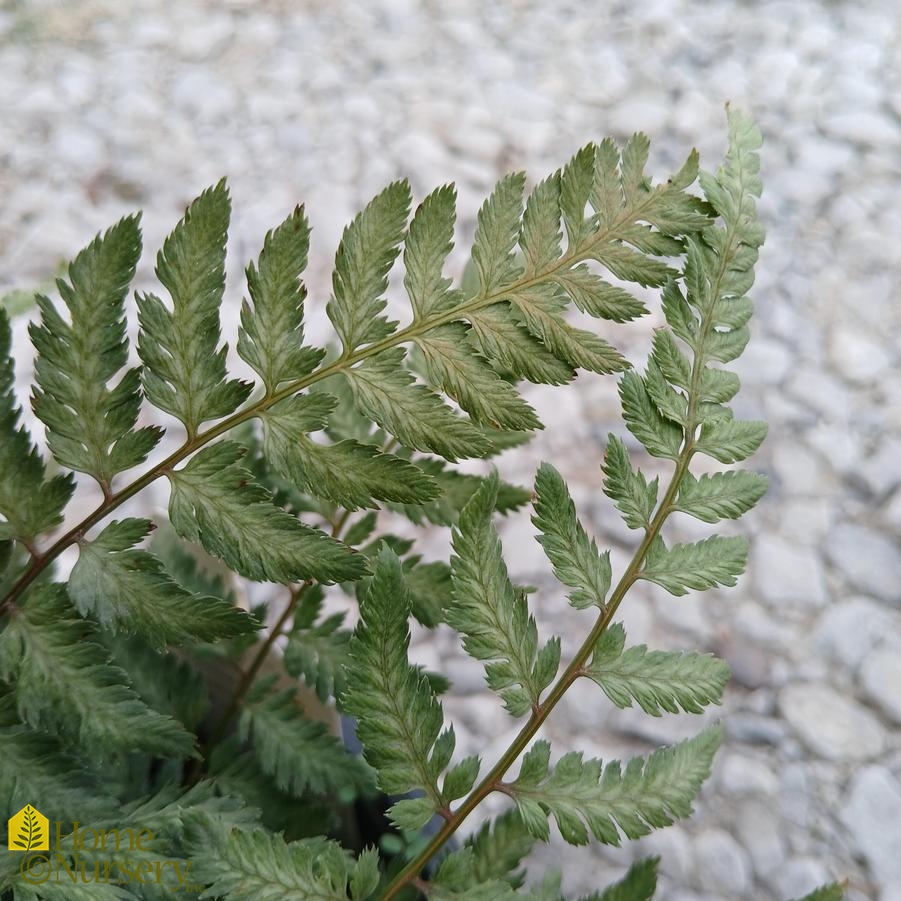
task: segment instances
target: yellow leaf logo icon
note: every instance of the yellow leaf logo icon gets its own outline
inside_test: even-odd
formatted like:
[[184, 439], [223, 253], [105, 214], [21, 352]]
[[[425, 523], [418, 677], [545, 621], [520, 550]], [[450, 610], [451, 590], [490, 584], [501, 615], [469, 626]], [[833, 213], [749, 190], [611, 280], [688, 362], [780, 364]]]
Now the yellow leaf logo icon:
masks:
[[26, 805], [16, 814], [8, 820], [8, 851], [14, 851], [25, 852], [39, 850], [49, 850], [49, 820], [31, 805]]

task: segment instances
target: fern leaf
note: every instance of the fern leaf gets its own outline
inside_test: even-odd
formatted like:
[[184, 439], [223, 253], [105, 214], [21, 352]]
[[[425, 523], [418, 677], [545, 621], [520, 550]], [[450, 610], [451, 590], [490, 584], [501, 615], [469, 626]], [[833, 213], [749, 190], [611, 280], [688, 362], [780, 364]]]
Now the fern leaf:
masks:
[[743, 537], [732, 537], [713, 536], [693, 544], [677, 544], [667, 548], [661, 537], [656, 538], [649, 548], [644, 567], [639, 574], [640, 578], [657, 583], [674, 595], [679, 596], [686, 594], [688, 589], [704, 590], [720, 585], [730, 587], [734, 586], [738, 577], [746, 568], [748, 547], [747, 539]]
[[531, 406], [522, 399], [511, 384], [501, 378], [471, 348], [468, 341], [468, 329], [460, 322], [445, 324], [431, 330], [424, 337], [417, 339], [417, 345], [422, 352], [428, 381], [458, 402], [462, 408], [477, 422], [499, 429], [528, 431], [543, 428], [541, 423]]
[[844, 897], [844, 893], [842, 885], [838, 883], [830, 884], [819, 887], [812, 892], [797, 900], [798, 901], [841, 901]]
[[628, 372], [623, 375], [619, 384], [619, 390], [625, 422], [630, 431], [642, 444], [651, 455], [675, 460], [679, 457], [684, 432], [678, 425], [662, 416], [651, 399], [646, 382], [636, 373]]
[[372, 854], [365, 854], [355, 863], [348, 853], [335, 843], [321, 838], [306, 839], [289, 843], [281, 836], [259, 829], [248, 830], [216, 830], [208, 847], [191, 855], [196, 864], [192, 876], [206, 884], [206, 897], [228, 897], [229, 901], [347, 901], [349, 880], [354, 882], [353, 901], [360, 901], [377, 888], [378, 874]]
[[527, 830], [520, 816], [514, 809], [500, 816], [490, 823], [483, 824], [479, 831], [467, 839], [467, 847], [472, 848], [471, 870], [477, 884], [503, 879], [514, 888], [519, 888], [524, 882], [525, 872], [519, 868], [532, 849], [534, 838]]
[[221, 180], [216, 186], [205, 191], [191, 204], [182, 220], [166, 240], [157, 258], [156, 275], [173, 300], [171, 310], [155, 295], [138, 296], [140, 331], [137, 349], [145, 365], [143, 376], [145, 394], [152, 404], [178, 418], [192, 436], [202, 422], [220, 418], [233, 412], [251, 391], [252, 384], [226, 378], [226, 346], [218, 347], [220, 336], [219, 312], [225, 287], [225, 253], [230, 204], [225, 182]]
[[[401, 513], [415, 524], [427, 522], [437, 525], [450, 526], [456, 522], [460, 511], [483, 482], [483, 477], [457, 470], [448, 466], [442, 461], [435, 458], [419, 458], [416, 464], [436, 480], [441, 493], [434, 501], [419, 505], [398, 505], [388, 504], [389, 508]], [[531, 500], [531, 492], [526, 488], [499, 480], [495, 511], [501, 515], [520, 509]]]
[[663, 712], [678, 713], [680, 709], [690, 713], [701, 713], [707, 704], [720, 704], [724, 688], [730, 676], [729, 666], [708, 653], [649, 651], [645, 645], [637, 645], [624, 650], [625, 633], [621, 624], [612, 624], [603, 634], [594, 649], [590, 663], [583, 670], [583, 674], [598, 684], [617, 707], [630, 707], [634, 701], [647, 713], [658, 717]]
[[623, 515], [623, 519], [629, 527], [635, 529], [648, 528], [657, 502], [658, 492], [658, 477], [648, 482], [640, 470], [632, 471], [627, 449], [621, 440], [610, 432], [603, 465], [603, 471], [605, 476], [604, 491], [614, 502]]
[[432, 628], [444, 621], [444, 610], [452, 603], [453, 595], [452, 574], [449, 566], [441, 561], [421, 562], [421, 555], [411, 555], [404, 560], [404, 574], [412, 599], [412, 615], [423, 625]]
[[591, 332], [573, 327], [564, 320], [563, 315], [568, 303], [566, 295], [550, 286], [540, 285], [529, 289], [524, 288], [509, 296], [527, 329], [545, 345], [559, 359], [576, 369], [580, 368], [602, 374], [624, 371], [631, 365], [606, 341]]
[[26, 603], [0, 634], [0, 668], [6, 678], [15, 675], [18, 709], [25, 720], [36, 728], [59, 729], [95, 749], [145, 750], [162, 756], [187, 757], [193, 753], [193, 737], [175, 721], [152, 710], [141, 701], [130, 686], [124, 672], [108, 663], [109, 656], [95, 641], [90, 623], [75, 616], [62, 585], [42, 585], [31, 592]]
[[655, 751], [648, 758], [634, 757], [623, 768], [619, 761], [611, 761], [605, 766], [597, 758], [584, 761], [580, 753], [568, 753], [549, 771], [550, 747], [547, 742], [537, 742], [524, 757], [519, 777], [505, 789], [516, 801], [518, 811], [532, 834], [545, 842], [549, 838], [548, 816], [552, 815], [563, 838], [572, 845], [587, 844], [589, 831], [602, 843], [620, 845], [620, 833], [631, 839], [639, 838], [654, 829], [671, 825], [675, 819], [690, 816], [694, 797], [709, 774], [714, 753], [722, 741], [723, 733], [721, 727], [710, 727], [692, 739]]
[[79, 545], [79, 557], [71, 573], [68, 585], [69, 596], [82, 615], [93, 615], [103, 626], [115, 626], [139, 633], [158, 648], [201, 641], [210, 641], [254, 632], [260, 625], [245, 612], [220, 598], [196, 596], [175, 583], [164, 571], [161, 563], [151, 554], [134, 548], [153, 528], [152, 523], [142, 518], [111, 522], [93, 541], [82, 541]]
[[523, 204], [522, 200], [525, 181], [525, 173], [517, 172], [507, 176], [500, 181], [479, 211], [472, 253], [472, 258], [478, 274], [480, 293], [487, 296], [503, 286], [510, 284], [521, 274], [522, 268], [517, 262], [513, 252], [519, 236]]
[[529, 613], [524, 595], [515, 589], [509, 579], [498, 535], [491, 522], [491, 515], [496, 502], [497, 477], [493, 474], [473, 495], [461, 512], [458, 525], [453, 531], [454, 556], [451, 561], [454, 583], [454, 602], [446, 611], [447, 623], [463, 635], [464, 649], [475, 658], [486, 662], [486, 680], [491, 688], [499, 693], [511, 715], [520, 716], [537, 704], [542, 691], [556, 675], [560, 648], [559, 639], [551, 639], [539, 653], [537, 627]]
[[226, 441], [204, 448], [182, 468], [169, 474], [172, 487], [169, 509], [172, 525], [182, 537], [201, 543], [208, 552], [222, 559], [235, 571], [251, 579], [287, 583], [313, 579], [326, 582], [353, 581], [365, 573], [365, 560], [346, 546], [307, 526], [273, 504], [268, 494], [238, 462], [244, 451], [238, 444]]
[[291, 676], [303, 678], [324, 703], [328, 698], [343, 694], [350, 633], [341, 627], [344, 620], [344, 614], [332, 614], [319, 621], [324, 595], [320, 586], [312, 586], [304, 595], [294, 614], [294, 620], [284, 651], [284, 665]]
[[38, 535], [51, 529], [62, 521], [62, 513], [76, 487], [72, 474], [58, 475], [46, 481], [45, 465], [27, 430], [19, 424], [21, 410], [16, 404], [14, 392], [14, 367], [10, 352], [12, 338], [10, 324], [5, 310], [0, 309], [0, 517], [0, 543], [12, 538], [29, 541]]
[[390, 185], [372, 200], [345, 230], [337, 252], [333, 277], [333, 295], [327, 306], [328, 315], [342, 341], [345, 354], [349, 354], [361, 345], [382, 339], [394, 332], [396, 324], [380, 314], [387, 303], [383, 296], [387, 288], [389, 271], [399, 253], [411, 202], [410, 187], [404, 180]]
[[377, 771], [379, 787], [388, 794], [401, 794], [417, 789], [424, 791], [429, 804], [421, 810], [418, 825], [423, 825], [443, 802], [436, 783], [450, 759], [455, 741], [452, 729], [443, 731], [443, 709], [429, 686], [427, 678], [408, 662], [409, 632], [407, 623], [412, 603], [399, 558], [389, 549], [383, 546], [378, 555], [372, 579], [360, 607], [361, 620], [350, 643], [350, 663], [347, 670], [347, 689], [342, 700], [344, 710], [358, 718], [358, 735], [363, 745], [366, 759]]
[[709, 524], [725, 518], [737, 518], [752, 508], [766, 492], [768, 481], [764, 475], [743, 471], [729, 471], [695, 477], [687, 472], [681, 483], [673, 509], [689, 514]]
[[668, 383], [682, 389], [689, 389], [691, 382], [691, 364], [681, 350], [674, 337], [674, 333], [668, 329], [659, 329], [654, 332], [653, 342], [652, 357]]
[[660, 858], [652, 857], [643, 859], [632, 864], [624, 877], [608, 887], [604, 891], [584, 897], [579, 901], [651, 901], [657, 888], [657, 870]]
[[560, 182], [559, 176], [555, 174], [537, 185], [528, 198], [522, 220], [519, 242], [525, 261], [527, 273], [541, 272], [547, 269], [561, 257], [561, 245], [560, 221], [561, 213]]
[[563, 169], [560, 178], [560, 206], [566, 230], [568, 248], [573, 249], [577, 248], [591, 235], [596, 225], [585, 215], [594, 183], [597, 148], [595, 144], [588, 144], [577, 152]]
[[142, 249], [138, 216], [125, 218], [81, 251], [67, 269], [69, 281], [58, 279], [58, 290], [69, 312], [71, 323], [66, 323], [47, 296], [39, 296], [38, 305], [42, 314], [41, 324], [29, 327], [36, 351], [35, 374], [38, 387], [34, 390], [33, 404], [36, 415], [46, 425], [48, 447], [62, 465], [91, 475], [107, 487], [115, 474], [141, 463], [159, 440], [163, 430], [153, 426], [134, 431], [141, 402], [139, 371], [128, 370], [111, 390], [107, 383], [125, 367], [128, 355], [124, 303]]
[[644, 384], [648, 395], [661, 416], [681, 427], [686, 427], [689, 407], [688, 399], [685, 395], [671, 386], [667, 381], [656, 361], [652, 356], [648, 363]]
[[439, 494], [434, 482], [415, 465], [394, 455], [381, 452], [375, 447], [349, 439], [333, 444], [321, 444], [308, 437], [307, 433], [325, 428], [329, 407], [337, 402], [330, 394], [318, 393], [295, 396], [280, 402], [261, 414], [264, 429], [262, 446], [265, 457], [274, 469], [301, 489], [334, 502], [349, 510], [375, 506], [378, 499], [413, 504], [429, 502]]
[[559, 385], [567, 383], [575, 377], [575, 370], [570, 364], [558, 358], [511, 315], [509, 302], [491, 304], [467, 315], [471, 328], [471, 338], [481, 352], [500, 370], [509, 372], [515, 377], [525, 379], [533, 383]]
[[555, 273], [554, 280], [572, 299], [578, 309], [593, 317], [618, 322], [626, 322], [647, 314], [648, 310], [645, 305], [624, 289], [612, 285], [593, 272], [586, 265], [582, 264], [570, 269]]
[[185, 728], [196, 731], [210, 705], [209, 688], [198, 668], [190, 664], [177, 652], [161, 653], [149, 642], [139, 637], [121, 634], [113, 637], [104, 634], [105, 646], [110, 652], [112, 662], [127, 672], [139, 696], [152, 708], [179, 721]]
[[759, 447], [767, 435], [767, 423], [759, 421], [738, 421], [729, 419], [703, 424], [699, 438], [695, 446], [697, 451], [712, 457], [722, 463], [731, 463], [743, 460], [752, 455]]
[[611, 580], [609, 552], [600, 553], [594, 540], [589, 538], [576, 516], [575, 507], [564, 480], [553, 466], [544, 462], [539, 468], [535, 481], [534, 524], [541, 533], [538, 538], [554, 568], [557, 578], [573, 590], [569, 595], [571, 604], [579, 610], [593, 605], [603, 609]]
[[457, 305], [462, 298], [459, 291], [451, 290], [451, 281], [443, 276], [443, 265], [453, 246], [456, 192], [452, 185], [446, 185], [432, 192], [417, 209], [411, 222], [404, 249], [405, 278], [404, 283], [413, 307], [414, 322], [448, 311]]
[[456, 414], [432, 391], [420, 384], [415, 384], [412, 374], [403, 366], [404, 349], [393, 348], [368, 359], [346, 373], [359, 409], [400, 441], [405, 447], [426, 452], [434, 452], [452, 462], [462, 458], [484, 456], [489, 452], [490, 446], [473, 424]]
[[302, 207], [297, 207], [280, 226], [266, 235], [257, 266], [248, 265], [246, 273], [252, 306], [245, 300], [242, 306], [237, 352], [261, 377], [268, 392], [273, 392], [281, 382], [302, 378], [312, 372], [325, 355], [323, 350], [303, 346], [303, 307], [307, 290], [299, 279], [307, 264], [310, 229]]
[[445, 901], [469, 899], [473, 901], [511, 901], [517, 897], [511, 884], [501, 878], [481, 878], [475, 871], [475, 855], [472, 848], [466, 847], [444, 857], [430, 885], [430, 897]]
[[70, 821], [88, 816], [88, 806], [93, 820], [115, 812], [120, 805], [104, 786], [99, 774], [91, 769], [86, 762], [56, 739], [42, 732], [18, 724], [0, 729], [0, 794], [6, 801], [9, 810], [16, 811], [27, 803], [39, 808], [48, 818]]
[[274, 779], [279, 789], [301, 798], [306, 792], [336, 795], [344, 789], [365, 787], [370, 782], [368, 770], [358, 759], [346, 752], [339, 740], [330, 733], [322, 723], [307, 718], [296, 700], [294, 688], [271, 693], [271, 680], [263, 680], [256, 685], [245, 699], [239, 723], [239, 733], [242, 740], [249, 739], [264, 772]]

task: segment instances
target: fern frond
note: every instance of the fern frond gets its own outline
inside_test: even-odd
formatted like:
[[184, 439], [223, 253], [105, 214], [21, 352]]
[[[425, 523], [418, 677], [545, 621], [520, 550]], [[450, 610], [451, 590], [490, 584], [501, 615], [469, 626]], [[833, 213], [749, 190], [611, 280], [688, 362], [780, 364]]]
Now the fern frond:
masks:
[[60, 278], [56, 283], [72, 321], [67, 324], [47, 296], [38, 296], [42, 324], [30, 326], [31, 338], [37, 352], [35, 371], [37, 386], [33, 398], [34, 411], [47, 428], [47, 442], [52, 454], [63, 466], [90, 474], [108, 488], [114, 474], [142, 463], [162, 436], [162, 429], [153, 426], [134, 430], [141, 402], [139, 369], [128, 370], [111, 390], [107, 382], [122, 370], [128, 358], [124, 301], [142, 250], [138, 216], [126, 217], [79, 253], [68, 267], [68, 282]]
[[347, 663], [350, 632], [341, 628], [344, 621], [344, 613], [332, 614], [319, 621], [324, 597], [321, 587], [315, 586], [306, 592], [295, 610], [292, 628], [288, 635], [284, 653], [285, 668], [291, 676], [301, 677], [323, 702], [343, 693], [345, 682], [345, 667]]
[[535, 514], [531, 519], [540, 532], [538, 540], [552, 564], [557, 578], [573, 590], [570, 594], [570, 603], [579, 610], [594, 605], [603, 610], [611, 579], [609, 551], [599, 552], [594, 540], [589, 538], [576, 516], [575, 507], [564, 480], [553, 466], [544, 462], [539, 468], [535, 482]]
[[660, 858], [652, 857], [643, 859], [632, 864], [626, 874], [619, 880], [602, 891], [584, 897], [579, 901], [650, 901], [654, 896], [657, 886], [657, 870]]
[[647, 713], [658, 717], [664, 711], [676, 714], [680, 709], [690, 713], [701, 713], [706, 704], [720, 704], [724, 688], [730, 676], [729, 666], [709, 653], [650, 651], [643, 644], [624, 649], [625, 632], [621, 624], [613, 624], [604, 632], [593, 652], [590, 662], [581, 673], [596, 682], [615, 705], [621, 708], [630, 707], [634, 701]]
[[647, 553], [645, 565], [639, 574], [640, 578], [657, 583], [674, 595], [679, 596], [686, 594], [688, 589], [705, 590], [720, 585], [734, 587], [738, 577], [744, 570], [747, 562], [748, 544], [747, 539], [741, 536], [731, 537], [713, 536], [691, 544], [677, 544], [668, 548], [659, 536], [652, 543]]
[[702, 475], [699, 479], [687, 472], [683, 479], [673, 508], [709, 523], [713, 523], [725, 518], [737, 518], [752, 508], [766, 493], [768, 481], [765, 475], [741, 470]]
[[191, 204], [182, 220], [165, 242], [157, 258], [156, 275], [173, 300], [171, 311], [156, 295], [146, 294], [137, 298], [140, 327], [138, 350], [144, 364], [143, 377], [145, 394], [152, 404], [178, 418], [192, 437], [202, 422], [220, 418], [233, 412], [249, 395], [252, 384], [228, 379], [226, 372], [227, 346], [219, 347], [220, 333], [219, 311], [224, 293], [226, 239], [230, 213], [230, 201], [224, 180], [203, 193]]
[[605, 767], [599, 759], [584, 761], [580, 753], [572, 752], [565, 755], [549, 770], [550, 748], [548, 742], [538, 741], [524, 757], [519, 777], [504, 788], [516, 801], [518, 811], [532, 834], [546, 842], [549, 836], [548, 816], [553, 816], [563, 838], [572, 845], [586, 844], [590, 830], [598, 841], [619, 846], [621, 834], [633, 840], [691, 814], [693, 799], [709, 774], [713, 756], [723, 737], [722, 728], [710, 727], [694, 738], [654, 752], [647, 758], [633, 757], [623, 769], [619, 761], [610, 761]]
[[70, 575], [68, 589], [71, 600], [83, 615], [93, 615], [102, 625], [122, 628], [139, 633], [157, 647], [215, 640], [255, 632], [261, 625], [243, 611], [221, 598], [195, 595], [175, 583], [164, 571], [161, 563], [151, 553], [133, 548], [153, 529], [152, 523], [141, 518], [111, 522], [94, 540], [83, 540], [79, 545], [79, 557]]
[[[402, 505], [388, 504], [389, 508], [400, 513], [417, 525], [427, 522], [435, 525], [450, 526], [457, 522], [460, 511], [484, 482], [484, 478], [470, 473], [464, 473], [447, 465], [441, 460], [434, 458], [419, 458], [416, 465], [429, 475], [439, 487], [440, 494], [434, 501], [415, 505]], [[531, 492], [527, 489], [498, 479], [495, 512], [502, 515], [518, 510], [527, 504], [531, 498]]]
[[520, 816], [514, 809], [500, 816], [492, 822], [484, 824], [477, 833], [468, 838], [466, 844], [473, 851], [468, 863], [475, 881], [479, 884], [497, 880], [504, 880], [514, 888], [519, 888], [524, 882], [525, 872], [519, 868], [532, 849], [535, 839], [527, 830]]
[[426, 386], [416, 383], [414, 377], [403, 365], [405, 354], [404, 348], [393, 348], [368, 358], [346, 373], [359, 409], [409, 449], [436, 453], [452, 462], [462, 458], [487, 456], [492, 446], [471, 422], [457, 414]]
[[513, 886], [502, 878], [480, 878], [475, 872], [475, 855], [471, 847], [466, 847], [445, 857], [442, 861], [432, 881], [434, 888], [430, 890], [430, 896], [445, 901], [469, 899], [476, 901], [509, 901], [516, 897]]
[[99, 774], [91, 769], [85, 761], [48, 734], [18, 724], [0, 727], [0, 794], [11, 816], [26, 804], [33, 804], [49, 818], [70, 821], [83, 817], [99, 818], [110, 814], [119, 808], [117, 801], [105, 788]]
[[297, 487], [351, 510], [376, 506], [377, 499], [418, 505], [432, 500], [440, 494], [437, 486], [419, 467], [395, 455], [379, 451], [376, 447], [349, 438], [333, 444], [316, 443], [308, 434], [326, 428], [328, 416], [337, 404], [337, 399], [323, 392], [292, 397], [276, 404], [261, 415], [264, 430], [262, 448], [266, 459], [278, 473], [292, 481]]
[[245, 273], [252, 304], [245, 300], [241, 312], [241, 329], [238, 337], [237, 352], [259, 375], [270, 395], [283, 382], [299, 379], [312, 372], [325, 355], [324, 350], [303, 346], [303, 307], [307, 290], [299, 279], [307, 264], [310, 229], [302, 207], [297, 207], [280, 226], [267, 234], [256, 266], [249, 264]]
[[389, 271], [400, 252], [411, 202], [410, 188], [406, 181], [399, 181], [390, 185], [368, 204], [345, 230], [336, 256], [332, 298], [327, 307], [327, 312], [342, 342], [345, 355], [349, 354], [361, 345], [379, 340], [391, 334], [397, 324], [380, 315], [386, 304], [383, 296], [387, 287]]
[[510, 582], [502, 555], [499, 537], [491, 522], [491, 515], [496, 503], [497, 480], [496, 473], [476, 491], [461, 512], [458, 525], [453, 532], [454, 555], [451, 562], [454, 582], [454, 602], [446, 611], [447, 623], [463, 635], [464, 649], [475, 658], [486, 662], [486, 680], [491, 688], [499, 693], [511, 715], [520, 716], [538, 704], [539, 696], [556, 674], [560, 655], [560, 639], [552, 638], [539, 652], [537, 626], [529, 613], [525, 598]]
[[446, 802], [438, 787], [438, 779], [449, 763], [455, 744], [454, 732], [449, 729], [443, 731], [443, 711], [424, 674], [408, 662], [410, 635], [407, 624], [412, 602], [399, 559], [393, 551], [384, 546], [378, 554], [372, 579], [360, 606], [361, 620], [350, 643], [350, 663], [347, 670], [347, 688], [342, 699], [343, 709], [358, 719], [357, 733], [364, 747], [365, 759], [377, 770], [379, 787], [388, 794], [401, 794], [417, 789], [426, 793], [424, 798], [400, 802], [405, 828], [419, 828]]
[[45, 464], [26, 429], [19, 424], [20, 410], [16, 403], [14, 392], [14, 367], [10, 353], [12, 337], [10, 324], [6, 311], [0, 308], [0, 515], [6, 521], [0, 521], [0, 543], [13, 538], [28, 541], [62, 522], [62, 513], [74, 490], [75, 484], [71, 474], [57, 475], [47, 481]]
[[37, 587], [29, 594], [27, 602], [10, 621], [0, 636], [0, 670], [5, 679], [15, 678], [15, 690], [18, 709], [25, 721], [37, 728], [57, 729], [80, 740], [86, 746], [108, 752], [113, 749], [141, 749], [161, 756], [186, 757], [193, 755], [193, 737], [174, 720], [150, 709], [135, 694], [122, 670], [109, 664], [109, 656], [95, 641], [90, 623], [77, 617], [69, 604], [64, 586], [49, 584]]
[[648, 529], [658, 500], [658, 477], [648, 482], [641, 470], [633, 471], [626, 448], [622, 441], [610, 432], [602, 466], [605, 478], [603, 491], [613, 500], [620, 511], [626, 524], [633, 529]]
[[356, 580], [365, 573], [365, 559], [320, 531], [309, 527], [273, 504], [268, 494], [238, 462], [245, 452], [240, 445], [225, 441], [201, 450], [185, 466], [169, 474], [172, 487], [169, 508], [172, 525], [182, 537], [201, 543], [208, 552], [223, 559], [236, 572], [255, 580], [289, 583], [312, 579], [327, 582]]
[[296, 700], [294, 688], [272, 693], [271, 679], [259, 681], [245, 699], [239, 725], [241, 739], [249, 739], [265, 773], [273, 778], [280, 789], [301, 798], [306, 792], [337, 795], [344, 788], [360, 789], [370, 783], [369, 771], [358, 759], [350, 755], [322, 723], [307, 718]]
[[196, 878], [206, 883], [209, 896], [226, 897], [232, 901], [347, 901], [349, 892], [352, 901], [362, 901], [376, 889], [379, 879], [376, 853], [366, 851], [356, 862], [336, 843], [320, 838], [309, 839], [288, 843], [281, 837], [261, 829], [247, 830], [216, 831], [208, 847], [194, 855]]

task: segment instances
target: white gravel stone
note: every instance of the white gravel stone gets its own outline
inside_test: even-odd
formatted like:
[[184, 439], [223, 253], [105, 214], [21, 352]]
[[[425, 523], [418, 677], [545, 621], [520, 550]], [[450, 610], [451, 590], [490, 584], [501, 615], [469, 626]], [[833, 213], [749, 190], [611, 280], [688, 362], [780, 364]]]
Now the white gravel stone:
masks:
[[774, 605], [791, 602], [814, 608], [824, 606], [827, 596], [821, 563], [815, 551], [777, 535], [763, 534], [757, 537], [753, 548], [751, 570], [755, 576], [759, 592], [766, 601]]
[[836, 137], [866, 146], [894, 145], [901, 137], [901, 133], [896, 124], [883, 115], [864, 111], [843, 111], [827, 117], [824, 123], [825, 130]]
[[861, 682], [867, 696], [894, 722], [901, 725], [901, 646], [895, 645], [874, 652], [865, 659], [860, 671]]
[[886, 890], [879, 898], [897, 901], [898, 895], [897, 889], [901, 882], [901, 831], [898, 827], [901, 808], [901, 785], [896, 777], [884, 767], [873, 765], [860, 770], [853, 778], [841, 815], [851, 837], [859, 852], [867, 861], [878, 884], [884, 886]]
[[705, 873], [705, 880], [710, 888], [717, 889], [727, 896], [736, 895], [743, 895], [749, 890], [752, 880], [752, 869], [748, 855], [729, 833], [724, 830], [710, 830], [702, 833], [695, 841], [695, 854], [699, 871]]
[[891, 617], [882, 606], [867, 598], [855, 597], [835, 604], [825, 611], [809, 639], [809, 644], [813, 652], [826, 655], [854, 670], [885, 633], [893, 628]]
[[834, 366], [847, 379], [856, 383], [868, 383], [886, 371], [890, 363], [890, 358], [883, 346], [875, 340], [858, 332], [852, 332], [845, 328], [838, 328], [833, 331], [830, 354]]
[[811, 892], [815, 889], [831, 880], [829, 870], [823, 861], [812, 858], [797, 858], [787, 862], [772, 873], [772, 881], [782, 898], [799, 898]]
[[881, 599], [901, 606], [901, 549], [889, 538], [872, 528], [847, 523], [839, 525], [830, 531], [826, 545], [826, 552], [831, 562], [852, 586]]
[[718, 780], [725, 792], [735, 795], [746, 794], [768, 796], [776, 794], [778, 787], [778, 778], [771, 768], [763, 761], [743, 754], [731, 754], [720, 764]]
[[784, 716], [807, 746], [817, 754], [829, 760], [865, 760], [876, 756], [884, 749], [886, 741], [885, 731], [877, 719], [867, 710], [828, 686], [814, 683], [789, 685], [780, 692], [780, 707]]
[[[765, 800], [748, 799], [741, 802], [735, 812], [734, 822], [738, 840], [749, 855], [755, 872], [758, 877], [765, 878], [785, 861], [788, 849], [779, 817]], [[763, 799], [769, 795], [762, 795]]]
[[872, 493], [879, 497], [883, 496], [893, 491], [901, 485], [901, 438], [889, 438], [880, 444], [876, 452], [868, 456], [860, 465], [859, 473], [865, 483]]

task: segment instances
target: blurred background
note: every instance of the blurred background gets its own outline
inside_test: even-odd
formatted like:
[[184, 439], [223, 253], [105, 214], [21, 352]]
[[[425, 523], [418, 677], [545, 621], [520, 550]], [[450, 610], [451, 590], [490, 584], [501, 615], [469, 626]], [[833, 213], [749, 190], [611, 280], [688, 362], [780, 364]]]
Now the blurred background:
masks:
[[[133, 209], [143, 209], [146, 252], [138, 281], [151, 278], [153, 254], [194, 195], [227, 174], [233, 195], [229, 293], [223, 332], [233, 346], [244, 266], [296, 202], [305, 203], [314, 228], [308, 283], [311, 338], [325, 340], [331, 264], [342, 227], [388, 180], [407, 175], [418, 199], [438, 184], [454, 180], [459, 191], [458, 274], [480, 204], [498, 176], [516, 167], [537, 182], [589, 140], [646, 131], [652, 139], [651, 172], [664, 179], [696, 145], [706, 167], [715, 167], [725, 149], [725, 101], [752, 112], [765, 134], [763, 215], [768, 234], [754, 291], [757, 309], [751, 345], [737, 365], [744, 383], [736, 413], [768, 419], [771, 436], [751, 464], [771, 476], [771, 493], [738, 527], [753, 534], [751, 566], [737, 589], [675, 598], [657, 591], [636, 592], [623, 608], [631, 643], [714, 650], [735, 672], [722, 710], [728, 737], [692, 820], [624, 848], [568, 849], [558, 840], [533, 856], [532, 874], [563, 865], [568, 892], [591, 890], [616, 876], [638, 855], [662, 854], [662, 901], [791, 898], [831, 878], [848, 879], [850, 901], [901, 899], [901, 146], [901, 10], [895, 0], [749, 2], [684, 0], [516, 2], [377, 0], [363, 4], [318, 0], [85, 0], [0, 2], [0, 293], [39, 286], [98, 231]], [[601, 491], [600, 461], [608, 429], [622, 431], [613, 380], [584, 374], [572, 388], [527, 390], [547, 427], [530, 446], [500, 458], [504, 476], [529, 484], [539, 459], [551, 459], [569, 480], [584, 522], [623, 559], [630, 540]], [[698, 731], [702, 717], [652, 717], [613, 710], [595, 686], [577, 686], [544, 728], [558, 754], [573, 747], [604, 757], [640, 752]], [[449, 673], [456, 684], [445, 705], [458, 732], [460, 752], [496, 758], [516, 730], [483, 686], [480, 667], [462, 658], [449, 631], [417, 638], [416, 659]], [[571, 652], [587, 626], [553, 585], [524, 511], [502, 525], [513, 577], [537, 586], [536, 611], [542, 627], [562, 633]], [[625, 350], [640, 366], [657, 316], [632, 331]], [[427, 553], [447, 557], [447, 533], [427, 537]], [[710, 530], [680, 522], [681, 535], [704, 537]], [[30, 361], [21, 344], [20, 376], [30, 380]], [[16, 341], [27, 342], [23, 320], [17, 321]]]

